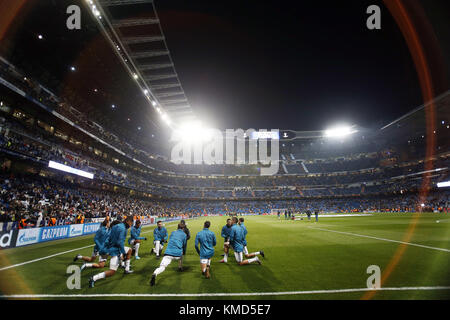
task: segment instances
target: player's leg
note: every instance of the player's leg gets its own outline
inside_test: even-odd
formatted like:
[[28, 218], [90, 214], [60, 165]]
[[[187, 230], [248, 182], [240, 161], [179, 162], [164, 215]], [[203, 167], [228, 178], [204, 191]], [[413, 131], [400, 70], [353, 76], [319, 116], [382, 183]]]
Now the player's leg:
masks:
[[174, 258], [175, 257], [169, 256], [164, 256], [161, 262], [159, 267], [153, 272], [150, 284], [152, 287], [155, 283], [155, 280], [158, 275], [165, 271], [166, 267], [171, 263]]
[[182, 267], [183, 261], [183, 254], [178, 261], [178, 271], [182, 272], [183, 270], [183, 265]]
[[82, 256], [81, 254], [77, 254], [74, 258], [73, 260], [74, 262], [78, 260], [82, 260], [86, 262], [93, 262], [95, 261], [97, 256], [98, 256], [98, 252], [94, 249], [94, 250], [91, 256], [90, 257], [86, 256]]
[[257, 256], [256, 257], [245, 260], [243, 260], [243, 252], [238, 252], [240, 253], [235, 252], [235, 256], [236, 260], [239, 265], [246, 265], [251, 263], [256, 262], [259, 264], [261, 264], [261, 262]]
[[228, 256], [229, 252], [229, 242], [224, 242], [224, 258], [219, 262], [223, 263], [227, 263]]
[[138, 240], [134, 240], [134, 245], [135, 255], [135, 259], [138, 260], [140, 259], [139, 254], [140, 242], [142, 241]]
[[161, 248], [160, 249], [161, 245], [161, 243], [159, 240], [154, 242], [155, 245], [154, 252], [158, 258], [160, 256], [160, 252]]
[[131, 258], [133, 250], [132, 249], [128, 247], [124, 247], [126, 253], [124, 257], [123, 258], [124, 261], [123, 261], [125, 269], [125, 274], [133, 273], [133, 272], [130, 268]]
[[115, 256], [111, 258], [110, 263], [110, 269], [104, 272], [102, 272], [93, 276], [89, 279], [89, 288], [93, 288], [96, 281], [110, 277], [114, 275], [117, 270], [119, 266], [119, 260], [120, 260], [119, 256]]
[[206, 276], [204, 277], [208, 279], [210, 278], [210, 265], [211, 259], [200, 259], [200, 263], [202, 272], [202, 275]]
[[247, 246], [244, 246], [243, 252], [246, 258], [252, 258], [258, 255], [262, 255], [260, 256], [265, 257], [264, 252], [264, 251], [260, 250], [262, 251], [252, 252], [254, 253], [249, 253], [248, 250]]
[[85, 263], [80, 267], [81, 271], [82, 271], [87, 268], [104, 268], [105, 265], [107, 260], [107, 255], [100, 255], [99, 262], [97, 263]]

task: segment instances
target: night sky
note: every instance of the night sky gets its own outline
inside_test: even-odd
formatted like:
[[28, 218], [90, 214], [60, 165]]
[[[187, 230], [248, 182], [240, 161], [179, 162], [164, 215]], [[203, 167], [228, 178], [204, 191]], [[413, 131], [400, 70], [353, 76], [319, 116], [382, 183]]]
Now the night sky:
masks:
[[[217, 128], [321, 130], [338, 123], [356, 124], [363, 127], [377, 129], [399, 117], [423, 103], [417, 74], [405, 40], [389, 11], [380, 0], [326, 1], [240, 1], [156, 0], [155, 4], [178, 75], [191, 105], [204, 124]], [[138, 135], [161, 135], [161, 128], [167, 128], [156, 113], [150, 109], [141, 92], [119, 62], [89, 15], [84, 11], [82, 32], [69, 31], [65, 28], [66, 6], [74, 1], [66, 0], [35, 0], [29, 2], [28, 9], [18, 15], [4, 44], [9, 43], [7, 58], [34, 75], [46, 70], [95, 106], [102, 115], [114, 122], [113, 128], [142, 129]], [[422, 37], [431, 66], [437, 94], [448, 90], [450, 39], [449, 17], [450, 8], [449, 1], [440, 0], [426, 1], [404, 0], [423, 7], [425, 20], [416, 15], [419, 26], [429, 24], [433, 33], [422, 32]], [[381, 30], [368, 30], [366, 26], [367, 8], [371, 3], [381, 6]], [[78, 66], [77, 72], [70, 72], [69, 67], [73, 62]], [[46, 38], [40, 42], [36, 37], [40, 31]], [[110, 109], [112, 104], [118, 105], [115, 110]]]
[[[283, 128], [301, 130], [320, 130], [339, 121], [377, 129], [423, 103], [419, 84], [412, 59], [405, 41], [388, 10], [381, 1], [345, 1], [345, 5], [340, 1], [288, 1], [276, 2], [254, 1], [230, 1], [224, 2], [163, 0], [155, 3], [181, 81], [190, 102], [198, 116], [206, 122], [221, 128]], [[382, 30], [368, 30], [366, 26], [366, 8], [371, 4], [380, 5], [382, 12]], [[443, 2], [436, 1], [428, 6], [439, 32], [449, 24], [438, 24], [446, 18]], [[448, 51], [446, 51], [446, 68], [448, 74]], [[443, 38], [438, 38], [440, 43], [444, 43]]]

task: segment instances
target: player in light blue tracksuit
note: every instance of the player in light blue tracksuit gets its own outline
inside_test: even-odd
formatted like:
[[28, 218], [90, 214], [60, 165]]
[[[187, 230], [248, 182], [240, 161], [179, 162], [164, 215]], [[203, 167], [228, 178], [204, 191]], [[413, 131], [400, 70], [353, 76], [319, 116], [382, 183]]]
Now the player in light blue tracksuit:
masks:
[[139, 254], [139, 249], [141, 240], [147, 240], [147, 238], [145, 237], [140, 237], [141, 229], [141, 224], [140, 220], [137, 220], [135, 224], [131, 229], [130, 234], [130, 238], [128, 239], [128, 243], [132, 246], [135, 252], [135, 259], [138, 260], [140, 259]]
[[214, 247], [216, 244], [216, 237], [214, 233], [209, 230], [210, 222], [206, 221], [204, 224], [204, 229], [197, 233], [195, 240], [195, 248], [197, 252], [200, 256], [200, 261], [202, 273], [206, 278], [210, 278], [210, 267], [211, 259], [214, 255]]
[[106, 252], [111, 256], [110, 263], [110, 270], [95, 275], [89, 279], [89, 288], [93, 288], [96, 281], [102, 279], [113, 276], [117, 270], [120, 264], [122, 259], [124, 260], [125, 270], [125, 275], [133, 272], [130, 268], [130, 259], [132, 251], [130, 248], [124, 246], [127, 234], [127, 229], [131, 227], [133, 223], [133, 217], [128, 215], [124, 222], [114, 221], [111, 225], [111, 230], [109, 238], [105, 245], [103, 249]]
[[163, 272], [168, 265], [174, 260], [178, 260], [179, 264], [178, 269], [182, 272], [182, 255], [186, 250], [187, 240], [187, 236], [183, 229], [184, 229], [184, 225], [180, 223], [177, 230], [171, 233], [167, 247], [160, 265], [153, 273], [150, 283], [151, 287], [155, 285], [156, 276]]
[[221, 235], [224, 239], [224, 258], [219, 262], [222, 263], [227, 263], [228, 256], [229, 252], [230, 244], [230, 237], [232, 225], [232, 223], [231, 219], [227, 219], [227, 224], [223, 226], [221, 233]]
[[[94, 240], [95, 245], [91, 257], [88, 257], [77, 254], [73, 260], [74, 262], [81, 259], [86, 262], [80, 268], [82, 272], [86, 268], [103, 268], [107, 260], [108, 253], [105, 247], [110, 235], [110, 227], [109, 220], [105, 219], [101, 224], [95, 235]], [[99, 263], [91, 263], [96, 260], [97, 256], [100, 256]]]
[[248, 232], [247, 229], [244, 224], [244, 218], [239, 218], [239, 224], [244, 230], [244, 235], [243, 246], [244, 244], [243, 252], [246, 258], [251, 258], [256, 256], [260, 254], [263, 257], [265, 257], [263, 250], [252, 253], [249, 253], [247, 248], [247, 244], [246, 237]]
[[239, 265], [245, 265], [253, 262], [261, 263], [257, 256], [247, 260], [243, 260], [243, 255], [245, 236], [245, 232], [243, 228], [239, 226], [237, 217], [232, 217], [233, 225], [230, 236], [230, 243], [232, 247], [235, 252], [235, 256], [236, 260]]
[[154, 247], [151, 252], [151, 253], [155, 253], [158, 259], [159, 259], [161, 253], [163, 249], [164, 243], [165, 242], [166, 242], [168, 238], [168, 234], [166, 228], [162, 226], [162, 222], [158, 220], [157, 224], [157, 228], [154, 229]]

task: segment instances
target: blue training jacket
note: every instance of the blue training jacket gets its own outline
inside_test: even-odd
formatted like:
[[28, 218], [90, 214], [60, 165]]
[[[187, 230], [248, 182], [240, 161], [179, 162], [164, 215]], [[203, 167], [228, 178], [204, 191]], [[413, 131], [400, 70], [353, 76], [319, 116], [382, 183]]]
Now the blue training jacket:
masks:
[[94, 247], [94, 251], [101, 252], [105, 253], [104, 250], [105, 245], [109, 238], [110, 234], [110, 229], [109, 229], [104, 226], [100, 226], [100, 227], [96, 233], [95, 237], [94, 238], [95, 245]]
[[229, 227], [226, 225], [222, 228], [221, 235], [224, 238], [225, 242], [230, 236], [232, 227]]
[[[214, 247], [216, 244], [216, 237], [214, 233], [207, 228], [204, 228], [203, 230], [197, 233], [195, 240], [195, 247], [200, 256], [200, 259], [210, 259], [214, 254]], [[200, 243], [200, 247], [199, 249], [199, 245]]]
[[154, 235], [154, 241], [167, 241], [168, 237], [168, 235], [167, 231], [165, 227], [161, 227], [161, 229], [159, 229], [157, 228], [159, 227], [155, 228], [153, 233]]
[[182, 256], [185, 249], [186, 249], [187, 239], [186, 233], [181, 229], [177, 229], [171, 233], [170, 238], [164, 255], [168, 255], [178, 257]]
[[142, 240], [146, 238], [144, 237], [140, 237], [141, 230], [142, 226], [141, 226], [138, 228], [137, 229], [134, 225], [132, 228], [131, 226], [130, 237], [128, 240], [128, 242], [131, 246], [131, 241], [134, 240]]
[[233, 225], [230, 236], [230, 242], [232, 247], [235, 252], [242, 252], [243, 250], [245, 238], [245, 233], [243, 228], [238, 225]]
[[124, 223], [121, 223], [114, 225], [111, 229], [109, 240], [106, 245], [109, 255], [113, 257], [122, 254], [126, 254], [124, 247], [124, 243], [127, 235], [127, 229]]

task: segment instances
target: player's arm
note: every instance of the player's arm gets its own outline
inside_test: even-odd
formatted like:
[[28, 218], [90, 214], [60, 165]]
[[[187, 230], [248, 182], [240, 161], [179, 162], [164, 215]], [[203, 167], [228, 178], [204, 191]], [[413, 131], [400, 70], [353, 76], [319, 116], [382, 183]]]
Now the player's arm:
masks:
[[216, 246], [217, 243], [215, 234], [213, 232], [213, 246]]
[[183, 240], [183, 255], [187, 254], [186, 253], [187, 243], [187, 237], [184, 237]]
[[226, 235], [225, 228], [226, 228], [225, 225], [222, 229], [221, 234], [222, 237], [226, 239], [227, 237], [227, 233]]
[[97, 248], [100, 248], [98, 249], [102, 248], [103, 244], [100, 241], [100, 236], [101, 238], [100, 234], [101, 230], [97, 231], [97, 232], [94, 238], [94, 241], [97, 246]]
[[120, 234], [118, 238], [118, 245], [121, 254], [125, 256], [126, 254], [125, 247], [124, 249], [124, 244], [126, 237], [127, 231], [125, 228]]
[[164, 228], [164, 239], [163, 237], [164, 242], [167, 242], [168, 236], [167, 230], [168, 229]]
[[195, 240], [195, 248], [198, 254], [200, 255], [200, 251], [198, 247], [199, 242], [198, 235], [197, 233]]

